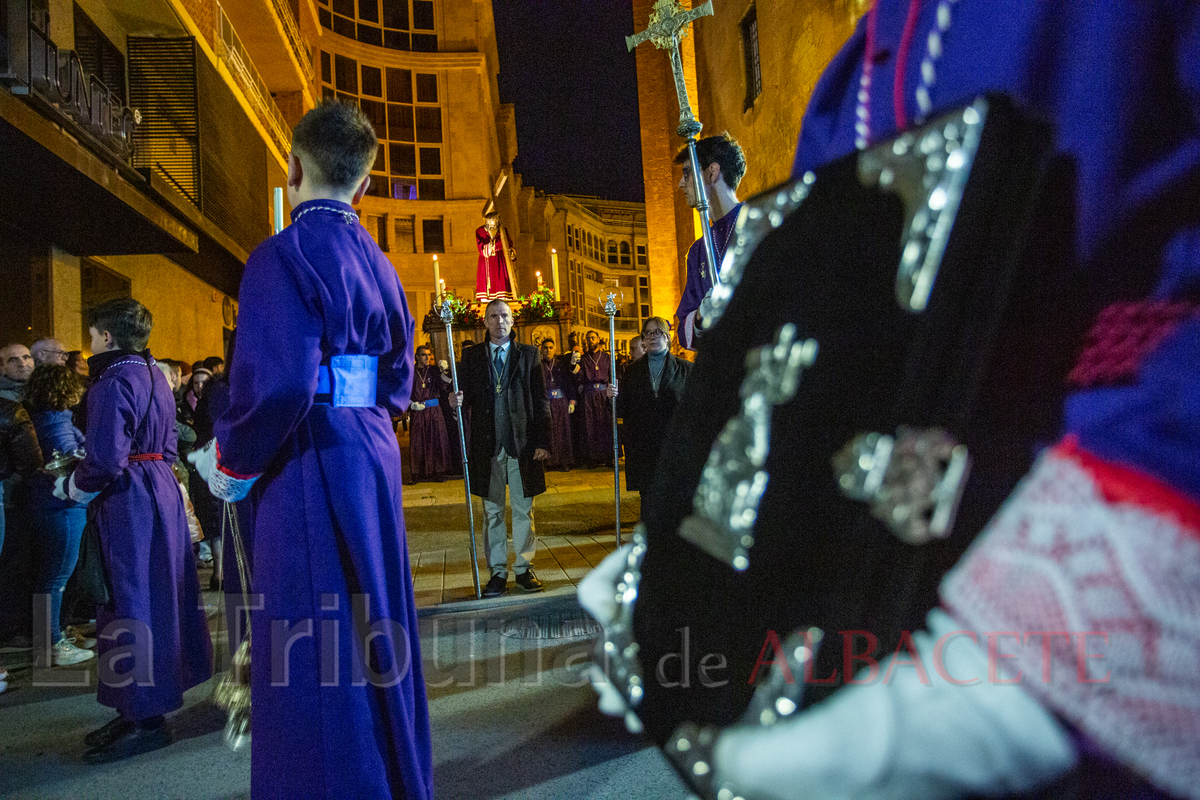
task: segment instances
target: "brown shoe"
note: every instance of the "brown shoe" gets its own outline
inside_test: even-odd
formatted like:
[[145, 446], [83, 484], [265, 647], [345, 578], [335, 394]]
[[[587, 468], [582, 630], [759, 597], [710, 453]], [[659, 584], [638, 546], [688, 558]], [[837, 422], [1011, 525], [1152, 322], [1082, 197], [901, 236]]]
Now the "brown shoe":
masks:
[[535, 575], [531, 568], [523, 572], [517, 574], [515, 580], [517, 585], [526, 592], [530, 593], [534, 593], [543, 591], [543, 584]]

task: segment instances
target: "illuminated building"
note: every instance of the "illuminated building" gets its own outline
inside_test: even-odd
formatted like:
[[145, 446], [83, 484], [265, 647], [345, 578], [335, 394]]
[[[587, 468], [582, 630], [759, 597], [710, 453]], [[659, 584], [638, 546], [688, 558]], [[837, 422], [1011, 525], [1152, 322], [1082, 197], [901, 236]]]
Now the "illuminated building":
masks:
[[[695, 21], [681, 49], [685, 77], [694, 112], [704, 127], [701, 137], [727, 131], [742, 144], [749, 167], [738, 189], [739, 199], [747, 198], [788, 179], [804, 112], [821, 71], [853, 31], [854, 24], [869, 6], [868, 0], [719, 0], [713, 3], [714, 14]], [[646, 203], [655, 313], [669, 318], [675, 313], [686, 278], [685, 258], [689, 245], [701, 235], [696, 213], [688, 209], [678, 189], [679, 171], [671, 162], [683, 140], [674, 133], [680, 113], [667, 52], [645, 45], [636, 48]], [[635, 30], [646, 29], [655, 0], [633, 0]], [[685, 6], [699, 6], [702, 2], [683, 0]]]

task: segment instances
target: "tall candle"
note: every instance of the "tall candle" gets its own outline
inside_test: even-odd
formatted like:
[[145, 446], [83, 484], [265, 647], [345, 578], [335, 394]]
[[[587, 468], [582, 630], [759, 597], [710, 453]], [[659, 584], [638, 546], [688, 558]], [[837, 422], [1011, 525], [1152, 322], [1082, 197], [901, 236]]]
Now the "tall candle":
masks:
[[433, 278], [435, 293], [440, 293], [444, 291], [444, 286], [440, 278], [440, 270], [438, 261], [438, 257], [435, 253], [433, 256]]
[[554, 297], [556, 302], [561, 300], [560, 292], [558, 266], [558, 259], [556, 249], [552, 248], [551, 254], [552, 274], [552, 282], [554, 293]]
[[274, 232], [277, 234], [281, 232], [284, 226], [283, 219], [283, 187], [275, 187], [273, 194]]
[[541, 272], [537, 270], [536, 274], [538, 290], [543, 287], [543, 281]]

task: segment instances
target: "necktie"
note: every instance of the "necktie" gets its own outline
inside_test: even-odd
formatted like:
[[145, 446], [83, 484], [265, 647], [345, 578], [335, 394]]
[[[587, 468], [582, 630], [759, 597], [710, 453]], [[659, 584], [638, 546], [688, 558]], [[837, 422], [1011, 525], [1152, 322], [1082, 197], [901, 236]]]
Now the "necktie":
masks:
[[501, 390], [501, 384], [504, 367], [503, 349], [498, 347], [495, 350], [494, 365], [495, 389], [498, 394]]

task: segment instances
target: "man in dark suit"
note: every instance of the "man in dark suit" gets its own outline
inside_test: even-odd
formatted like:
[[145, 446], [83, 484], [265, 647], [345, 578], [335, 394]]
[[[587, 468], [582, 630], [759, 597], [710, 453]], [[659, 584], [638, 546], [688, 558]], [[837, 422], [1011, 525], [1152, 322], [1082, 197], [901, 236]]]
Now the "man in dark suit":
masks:
[[485, 309], [485, 322], [490, 337], [484, 345], [469, 348], [463, 353], [459, 393], [448, 398], [452, 408], [463, 407], [470, 411], [468, 466], [473, 493], [483, 498], [486, 520], [485, 548], [492, 575], [482, 592], [483, 597], [495, 597], [507, 592], [507, 535], [505, 523], [505, 489], [507, 485], [513, 520], [512, 531], [516, 584], [526, 592], [539, 592], [543, 587], [530, 566], [535, 547], [532, 507], [533, 497], [546, 491], [543, 462], [550, 457], [550, 412], [537, 348], [512, 341], [513, 314], [504, 300], [492, 300]]

